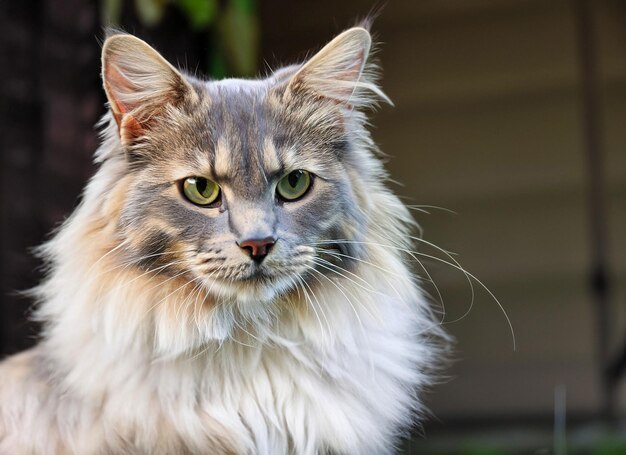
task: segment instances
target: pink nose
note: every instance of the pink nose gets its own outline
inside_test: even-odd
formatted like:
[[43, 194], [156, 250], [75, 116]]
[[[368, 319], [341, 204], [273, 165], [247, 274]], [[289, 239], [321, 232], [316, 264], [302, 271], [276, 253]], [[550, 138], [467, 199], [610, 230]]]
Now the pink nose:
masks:
[[275, 243], [275, 239], [271, 237], [268, 237], [263, 239], [248, 239], [243, 241], [239, 243], [240, 248], [247, 252], [253, 260], [259, 263], [266, 257], [274, 243]]

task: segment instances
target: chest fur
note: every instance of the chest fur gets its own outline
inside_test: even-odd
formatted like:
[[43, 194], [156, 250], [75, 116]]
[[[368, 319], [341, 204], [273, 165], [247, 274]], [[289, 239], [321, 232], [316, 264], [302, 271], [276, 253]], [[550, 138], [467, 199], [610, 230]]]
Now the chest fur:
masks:
[[[408, 422], [413, 405], [413, 390], [420, 385], [420, 376], [416, 371], [417, 344], [392, 332], [382, 333], [370, 329], [369, 336], [355, 335], [351, 342], [333, 346], [313, 345], [304, 341], [275, 338], [262, 346], [233, 342], [224, 345], [217, 351], [203, 353], [194, 358], [142, 363], [129, 356], [97, 374], [99, 379], [86, 377], [82, 396], [62, 393], [57, 384], [19, 379], [19, 397], [29, 396], [40, 403], [38, 410], [20, 405], [20, 428], [33, 428], [40, 437], [18, 442], [18, 438], [2, 440], [0, 447], [30, 447], [37, 453], [274, 453], [380, 453], [389, 450], [399, 422]], [[21, 370], [30, 369], [32, 378], [39, 356], [31, 356], [30, 364], [22, 362]], [[34, 449], [34, 443], [44, 450]]]
[[[390, 441], [397, 423], [408, 420], [413, 403], [413, 388], [419, 385], [419, 376], [415, 370], [415, 351], [408, 345], [400, 351], [388, 345], [401, 341], [388, 334], [387, 344], [374, 343], [364, 337], [357, 340], [351, 345], [335, 346], [334, 352], [321, 352], [322, 348], [285, 340], [274, 340], [272, 345], [259, 348], [240, 345], [223, 346], [224, 352], [208, 354], [205, 362], [152, 367], [147, 383], [155, 382], [147, 390], [145, 382], [110, 395], [102, 410], [113, 432], [123, 434], [125, 428], [138, 428], [162, 438], [168, 435], [172, 442], [163, 446], [177, 443], [196, 453], [213, 446], [223, 452], [248, 453], [316, 453], [331, 449], [338, 452], [355, 453], [381, 452], [383, 443]], [[150, 446], [152, 441], [146, 440], [141, 445]]]

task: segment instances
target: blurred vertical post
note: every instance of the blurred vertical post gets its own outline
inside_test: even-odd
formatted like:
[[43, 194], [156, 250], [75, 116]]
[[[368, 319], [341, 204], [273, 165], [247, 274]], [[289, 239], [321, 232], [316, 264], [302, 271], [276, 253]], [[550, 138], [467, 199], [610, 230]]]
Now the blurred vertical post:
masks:
[[554, 396], [554, 455], [567, 455], [567, 420], [566, 385], [559, 385], [555, 387]]
[[591, 256], [590, 282], [597, 318], [598, 356], [602, 387], [602, 416], [608, 420], [614, 419], [615, 409], [614, 399], [615, 393], [615, 385], [608, 370], [610, 351], [610, 335], [608, 255], [606, 216], [603, 131], [602, 124], [602, 112], [599, 91], [600, 78], [598, 65], [593, 3], [591, 0], [574, 0], [576, 20], [576, 32], [578, 45], [581, 85], [584, 149], [588, 182], [587, 195]]

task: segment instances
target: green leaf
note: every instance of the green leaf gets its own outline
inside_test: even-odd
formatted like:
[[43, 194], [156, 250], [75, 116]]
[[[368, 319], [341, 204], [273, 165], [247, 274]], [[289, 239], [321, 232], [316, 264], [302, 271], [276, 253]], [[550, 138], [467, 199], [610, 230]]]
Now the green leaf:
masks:
[[103, 0], [101, 3], [101, 13], [102, 21], [104, 25], [114, 25], [119, 24], [121, 11], [121, 6], [122, 0]]
[[238, 76], [249, 76], [254, 75], [257, 69], [259, 36], [259, 27], [257, 18], [253, 13], [253, 2], [241, 0], [231, 0], [220, 19], [219, 30], [221, 41], [224, 51], [224, 55], [228, 63], [231, 70]]
[[223, 58], [220, 54], [214, 54], [210, 62], [209, 75], [210, 73], [211, 77], [217, 80], [222, 79], [228, 76], [227, 67], [226, 69], [226, 64]]
[[247, 14], [251, 15], [255, 13], [256, 5], [256, 4], [255, 0], [231, 0], [231, 3], [238, 9]]
[[623, 440], [619, 441], [606, 441], [602, 443], [591, 452], [594, 455], [622, 455], [626, 453], [626, 441]]
[[157, 25], [162, 19], [166, 6], [167, 0], [135, 0], [135, 7], [139, 18], [143, 25], [150, 27]]
[[207, 28], [214, 21], [217, 14], [218, 7], [217, 0], [178, 0], [177, 4], [187, 17], [192, 27], [197, 30]]

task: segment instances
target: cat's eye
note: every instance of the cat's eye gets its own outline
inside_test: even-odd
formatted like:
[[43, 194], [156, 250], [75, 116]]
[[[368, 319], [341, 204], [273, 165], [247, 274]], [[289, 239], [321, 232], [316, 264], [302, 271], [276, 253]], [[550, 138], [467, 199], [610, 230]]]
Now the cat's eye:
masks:
[[202, 177], [188, 177], [183, 181], [182, 188], [184, 196], [192, 203], [201, 206], [207, 206], [216, 202], [220, 195], [220, 188], [218, 184], [209, 179]]
[[302, 197], [308, 190], [311, 184], [311, 175], [309, 172], [302, 170], [295, 170], [286, 175], [278, 182], [277, 189], [277, 193], [280, 198], [286, 201], [294, 201]]

